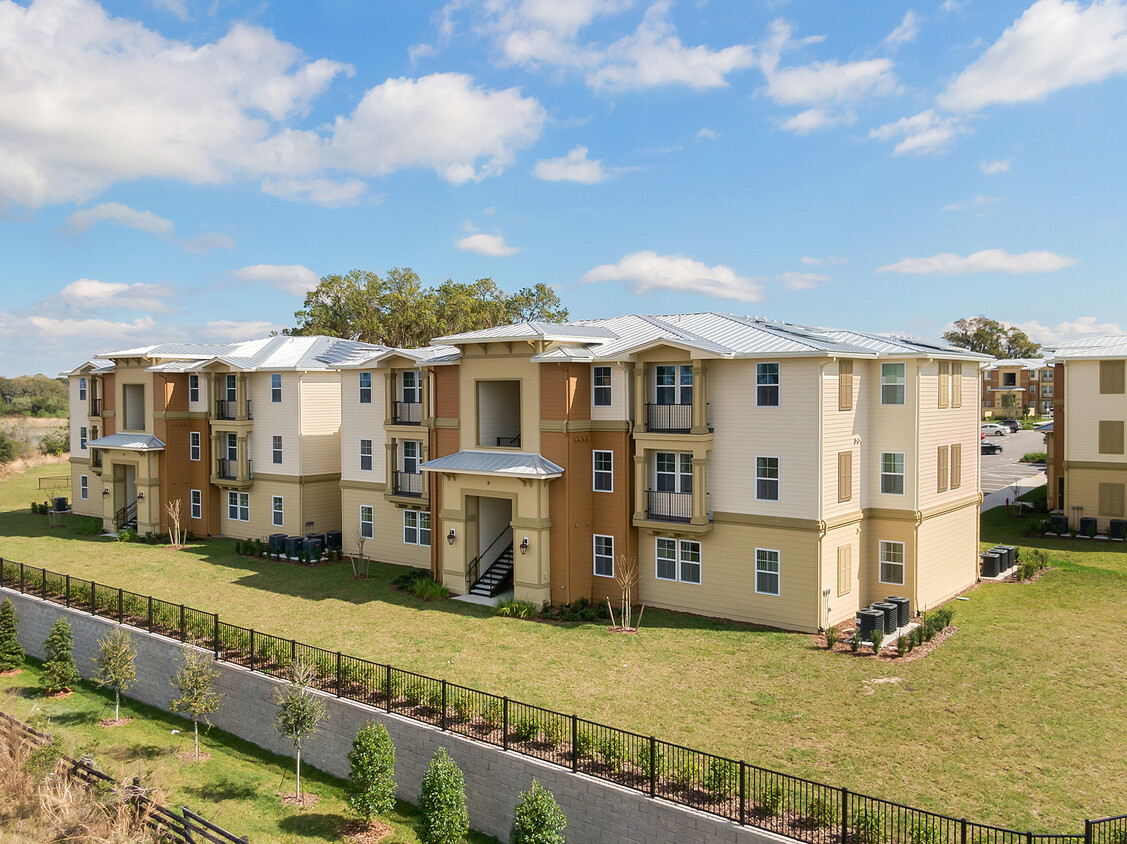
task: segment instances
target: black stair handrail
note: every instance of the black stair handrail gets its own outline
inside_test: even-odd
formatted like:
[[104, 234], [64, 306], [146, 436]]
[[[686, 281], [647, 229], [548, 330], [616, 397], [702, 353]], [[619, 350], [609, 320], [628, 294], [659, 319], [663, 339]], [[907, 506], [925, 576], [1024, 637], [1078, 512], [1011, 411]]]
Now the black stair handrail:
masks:
[[135, 501], [118, 510], [115, 514], [114, 521], [115, 529], [119, 530], [131, 520], [136, 518], [137, 512], [137, 504]]
[[466, 582], [471, 585], [476, 583], [480, 578], [479, 568], [481, 559], [487, 555], [494, 545], [502, 539], [510, 529], [512, 525], [507, 525], [501, 532], [487, 547], [484, 552], [479, 553], [471, 562], [467, 570], [466, 577]]

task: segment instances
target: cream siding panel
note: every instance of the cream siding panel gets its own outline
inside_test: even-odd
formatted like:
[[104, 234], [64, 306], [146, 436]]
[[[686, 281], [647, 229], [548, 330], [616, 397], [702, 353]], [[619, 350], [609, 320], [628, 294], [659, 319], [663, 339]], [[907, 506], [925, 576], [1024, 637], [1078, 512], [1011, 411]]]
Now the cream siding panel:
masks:
[[[881, 404], [880, 363], [901, 361], [875, 361], [866, 361], [866, 374], [863, 395], [868, 417], [868, 434], [860, 464], [863, 481], [863, 506], [887, 509], [905, 509], [912, 510], [917, 508], [917, 483], [921, 483], [916, 439], [917, 405], [917, 377], [914, 360], [905, 360], [905, 402], [903, 406]], [[904, 453], [905, 478], [903, 495], [880, 493], [880, 455], [887, 452]], [[933, 391], [929, 398], [933, 407], [937, 399]], [[930, 480], [934, 485], [934, 474]]]
[[[851, 384], [851, 410], [839, 410], [841, 386], [837, 367], [832, 365], [825, 367], [822, 382], [822, 433], [821, 518], [828, 519], [858, 510], [861, 505], [861, 476], [865, 470], [861, 451], [863, 443], [862, 428], [863, 411], [859, 409], [859, 385], [866, 374], [864, 362], [854, 362], [854, 373], [846, 378]], [[843, 452], [851, 453], [851, 487], [849, 500], [839, 501], [838, 455]]]
[[1083, 507], [1083, 517], [1097, 517], [1098, 530], [1106, 533], [1108, 518], [1119, 518], [1100, 514], [1100, 486], [1110, 484], [1118, 485], [1127, 484], [1127, 469], [1104, 470], [1069, 468], [1065, 487], [1066, 499], [1066, 512], [1069, 516], [1070, 527], [1075, 530], [1078, 526], [1071, 514], [1072, 507]]
[[978, 570], [978, 552], [977, 531], [979, 512], [977, 502], [957, 510], [922, 522], [919, 529], [916, 594], [912, 610], [928, 610], [956, 595], [976, 582]]
[[[359, 371], [347, 370], [342, 371], [341, 398], [341, 429], [340, 446], [341, 474], [342, 480], [384, 483], [386, 475], [385, 431], [386, 399], [382, 370], [371, 369], [373, 383], [371, 404], [360, 404], [359, 399]], [[373, 468], [370, 472], [360, 470], [359, 443], [360, 438], [372, 439], [373, 443]]]
[[[926, 509], [961, 498], [978, 489], [979, 418], [977, 402], [965, 402], [962, 407], [937, 408], [939, 367], [937, 360], [922, 366], [922, 376], [920, 380], [919, 459], [920, 474], [919, 487], [919, 509]], [[960, 444], [962, 454], [961, 485], [955, 489], [950, 486], [950, 464], [948, 468], [947, 490], [939, 492], [939, 453], [941, 447], [947, 447], [949, 461], [952, 444]]]
[[310, 475], [340, 472], [341, 462], [341, 397], [339, 372], [318, 373], [303, 373], [300, 383], [300, 472], [304, 475]]
[[[80, 515], [103, 518], [103, 509], [104, 505], [102, 496], [103, 478], [95, 474], [88, 464], [73, 464], [71, 468], [71, 490], [70, 501], [73, 512]], [[80, 485], [79, 477], [87, 474], [88, 480], [89, 499], [84, 500], [79, 497]], [[46, 498], [47, 492], [43, 491], [42, 498]]]
[[334, 480], [303, 484], [301, 491], [301, 522], [297, 533], [306, 534], [305, 523], [314, 522], [312, 532], [319, 533], [342, 529], [341, 503], [339, 482]]
[[[1066, 407], [1071, 411], [1067, 415], [1065, 457], [1070, 463], [1080, 461], [1121, 462], [1127, 459], [1124, 455], [1099, 454], [1099, 421], [1127, 419], [1127, 394], [1100, 394], [1099, 361], [1066, 361], [1065, 397]], [[1071, 498], [1066, 482], [1066, 494]], [[1079, 503], [1069, 500], [1069, 506]]]
[[[242, 491], [249, 493], [250, 520], [245, 522], [228, 518], [228, 490], [219, 490], [221, 512], [220, 530], [223, 536], [241, 539], [265, 539], [269, 534], [285, 532], [289, 535], [304, 535], [300, 509], [301, 487], [293, 483], [266, 481], [256, 481], [251, 489]], [[273, 495], [282, 495], [284, 499], [284, 517], [286, 524], [284, 528], [277, 528], [272, 525], [272, 499]]]
[[[282, 372], [282, 402], [271, 403], [270, 372], [248, 374], [248, 396], [252, 403], [251, 410], [254, 418], [248, 445], [255, 473], [263, 473], [296, 476], [301, 473], [299, 430], [299, 402], [298, 397], [299, 373]], [[281, 465], [272, 463], [272, 438], [275, 434], [282, 436], [283, 460]]]
[[[79, 449], [79, 428], [83, 426], [89, 427], [88, 414], [88, 401], [79, 401], [79, 376], [69, 376], [70, 454], [81, 457], [89, 457], [89, 449], [83, 451]], [[89, 376], [86, 376], [89, 390]]]
[[[756, 407], [755, 361], [710, 361], [708, 390], [715, 442], [708, 458], [709, 510], [714, 511], [814, 519], [819, 517], [819, 488], [810, 480], [818, 476], [819, 449], [810, 446], [818, 440], [820, 366], [823, 360], [783, 359], [780, 363], [780, 406], [765, 408]], [[756, 456], [779, 457], [779, 498], [777, 502], [757, 501], [755, 497]]]
[[[592, 404], [591, 411], [591, 419], [602, 421], [617, 421], [629, 419], [631, 406], [629, 393], [631, 380], [622, 366], [616, 363], [606, 362], [597, 365], [609, 366], [611, 370], [612, 396], [612, 402], [610, 406], [597, 407]], [[594, 389], [592, 376], [592, 398]]]
[[479, 449], [477, 442], [477, 396], [476, 381], [481, 380], [521, 380], [521, 451], [537, 453], [540, 449], [540, 383], [539, 374], [540, 364], [531, 362], [529, 357], [503, 356], [498, 354], [485, 357], [463, 357], [460, 363], [460, 388], [459, 392], [461, 428], [461, 449]]
[[[208, 412], [211, 407], [210, 400], [212, 374], [205, 372], [196, 373], [199, 380], [199, 401], [188, 401], [188, 408], [190, 412]], [[187, 389], [187, 383], [184, 388]]]
[[[863, 560], [860, 523], [856, 523], [829, 530], [821, 539], [822, 588], [830, 590], [826, 620], [824, 624], [834, 625], [852, 621], [856, 612], [861, 606], [860, 568]], [[838, 577], [838, 548], [849, 548], [851, 557], [850, 574], [847, 592], [841, 593]]]
[[341, 491], [343, 518], [343, 545], [345, 553], [358, 554], [357, 532], [359, 525], [361, 506], [371, 506], [373, 510], [373, 537], [366, 540], [364, 548], [366, 558], [381, 562], [430, 569], [430, 547], [405, 544], [403, 540], [403, 510], [387, 502], [382, 489], [363, 490], [346, 488]]
[[[859, 571], [861, 589], [860, 604], [865, 606], [891, 595], [910, 597], [913, 614], [918, 610], [915, 588], [914, 563], [916, 556], [916, 536], [914, 522], [910, 520], [871, 518], [863, 522], [861, 536], [862, 560], [853, 564]], [[905, 581], [903, 585], [881, 583], [879, 579], [879, 544], [881, 540], [904, 543]], [[971, 533], [972, 542], [976, 536]]]

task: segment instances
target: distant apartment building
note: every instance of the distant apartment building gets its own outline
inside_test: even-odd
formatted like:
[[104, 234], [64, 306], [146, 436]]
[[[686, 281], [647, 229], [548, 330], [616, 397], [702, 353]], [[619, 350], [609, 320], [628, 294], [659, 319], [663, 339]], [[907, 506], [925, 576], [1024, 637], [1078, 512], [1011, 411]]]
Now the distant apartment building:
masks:
[[1124, 429], [1127, 422], [1127, 380], [1124, 375], [1127, 362], [1127, 334], [1087, 338], [1061, 345], [1049, 361], [1054, 365], [1055, 411], [1051, 430], [1046, 433], [1050, 508], [1064, 512], [1072, 530], [1079, 530], [1081, 518], [1095, 518], [1099, 533], [1107, 533], [1111, 519], [1125, 519], [1125, 489], [1127, 485], [1127, 453], [1125, 447]]
[[984, 367], [982, 375], [982, 404], [984, 416], [1009, 417], [1019, 417], [1025, 415], [1053, 415], [1054, 367], [1043, 359], [1006, 359], [992, 361]]
[[223, 344], [167, 343], [103, 354], [66, 374], [70, 380], [72, 501], [75, 512], [101, 518], [106, 529], [135, 527], [141, 534], [168, 530], [167, 503], [180, 501], [181, 526], [199, 536], [263, 537], [276, 532], [299, 534], [340, 529], [340, 364], [380, 348], [333, 338], [277, 336], [243, 343]]

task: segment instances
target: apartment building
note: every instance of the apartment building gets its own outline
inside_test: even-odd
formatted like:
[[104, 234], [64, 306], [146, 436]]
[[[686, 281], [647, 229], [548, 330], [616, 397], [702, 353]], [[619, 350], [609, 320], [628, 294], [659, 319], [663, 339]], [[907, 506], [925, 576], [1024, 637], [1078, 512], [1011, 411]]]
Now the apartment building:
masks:
[[1072, 530], [1079, 530], [1081, 518], [1096, 518], [1099, 533], [1108, 533], [1111, 519], [1126, 519], [1124, 498], [1127, 485], [1127, 454], [1125, 450], [1124, 428], [1127, 421], [1127, 381], [1124, 374], [1127, 361], [1127, 334], [1087, 338], [1059, 346], [1049, 362], [1054, 366], [1055, 408], [1052, 429], [1046, 432], [1050, 508], [1065, 513]]
[[1007, 359], [992, 361], [983, 368], [982, 389], [982, 404], [984, 416], [1016, 417], [1027, 413], [1031, 415], [1053, 415], [1054, 367], [1043, 359]]
[[[365, 525], [368, 556], [427, 567], [454, 593], [491, 592], [511, 581], [517, 597], [540, 603], [617, 596], [614, 572], [623, 560], [636, 560], [640, 576], [635, 600], [649, 605], [806, 631], [849, 619], [858, 608], [893, 593], [910, 597], [914, 607], [931, 607], [975, 582], [978, 538], [978, 368], [984, 357], [962, 350], [858, 332], [829, 330], [714, 313], [637, 316], [562, 324], [525, 323], [438, 338], [439, 349], [374, 358], [345, 375], [342, 496], [345, 518]], [[378, 457], [382, 413], [383, 462]]]
[[107, 530], [133, 526], [141, 533], [166, 531], [168, 524], [167, 502], [180, 501], [182, 526], [200, 536], [262, 537], [277, 532], [300, 534], [340, 529], [340, 365], [359, 355], [370, 355], [381, 347], [324, 337], [273, 337], [231, 344], [166, 343], [103, 354], [68, 373], [71, 393], [72, 495], [74, 512], [101, 518]]

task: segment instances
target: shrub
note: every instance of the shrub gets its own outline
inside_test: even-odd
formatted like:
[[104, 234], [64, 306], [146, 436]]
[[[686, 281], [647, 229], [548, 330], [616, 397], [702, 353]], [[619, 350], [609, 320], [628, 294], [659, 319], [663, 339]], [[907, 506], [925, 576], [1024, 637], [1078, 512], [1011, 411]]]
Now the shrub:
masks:
[[468, 820], [463, 773], [442, 746], [432, 759], [421, 785], [419, 804], [422, 816], [419, 832], [419, 837], [423, 844], [448, 844], [462, 840], [468, 831]]
[[406, 702], [410, 705], [417, 705], [421, 703], [426, 699], [427, 691], [426, 684], [421, 680], [413, 680], [408, 683], [403, 691], [403, 696]]
[[6, 597], [0, 605], [0, 671], [7, 671], [15, 669], [21, 665], [24, 658], [24, 652], [17, 639], [18, 623], [13, 604]]
[[514, 812], [514, 820], [509, 839], [510, 844], [564, 844], [563, 830], [567, 827], [567, 820], [551, 792], [541, 786], [534, 778], [531, 787], [522, 793]]
[[469, 722], [473, 718], [477, 711], [477, 705], [472, 695], [463, 692], [455, 697], [452, 707], [457, 721], [461, 723]]
[[118, 542], [123, 542], [132, 543], [138, 541], [138, 535], [135, 529], [127, 527], [123, 527], [118, 532], [116, 538]]
[[450, 593], [448, 589], [436, 581], [428, 575], [423, 575], [415, 578], [409, 591], [416, 597], [422, 600], [427, 601], [444, 599], [450, 597]]
[[1046, 460], [1046, 452], [1027, 452], [1018, 461], [1022, 463], [1044, 463]]
[[531, 602], [520, 600], [513, 598], [508, 598], [500, 601], [494, 608], [494, 615], [505, 617], [522, 618], [522, 619], [533, 618], [536, 614], [535, 606]]
[[441, 711], [443, 704], [443, 694], [441, 685], [430, 685], [424, 698], [424, 702], [427, 707], [435, 711]]
[[617, 736], [612, 734], [605, 737], [598, 743], [598, 749], [601, 760], [611, 772], [620, 771], [626, 759], [626, 749], [621, 739]]
[[353, 742], [348, 758], [351, 767], [347, 799], [350, 807], [367, 820], [371, 820], [372, 815], [389, 813], [395, 806], [394, 747], [385, 727], [378, 723], [367, 723], [359, 730]]
[[598, 747], [598, 742], [595, 736], [592, 732], [585, 730], [581, 730], [577, 732], [575, 749], [577, 758], [595, 759]]
[[808, 825], [812, 827], [829, 827], [835, 825], [838, 819], [838, 806], [834, 800], [819, 796], [815, 796], [809, 799], [803, 809], [803, 814]]
[[82, 536], [100, 536], [103, 529], [101, 520], [94, 518], [82, 518], [74, 528], [74, 534]]
[[1038, 570], [1038, 564], [1031, 560], [1020, 563], [1019, 575], [1020, 579], [1025, 580], [1031, 579]]
[[872, 648], [873, 654], [879, 656], [884, 636], [882, 629], [874, 628], [870, 636], [870, 640], [872, 644]]
[[482, 709], [482, 717], [485, 727], [490, 731], [496, 730], [503, 726], [503, 721], [504, 715], [502, 702], [497, 700], [493, 700]]
[[855, 653], [859, 652], [861, 637], [860, 631], [858, 628], [851, 637], [850, 644], [851, 650]]
[[[651, 776], [651, 765], [650, 744], [646, 743], [638, 749], [635, 760], [635, 763], [645, 777]], [[654, 756], [655, 768], [653, 773], [657, 777], [661, 777], [665, 775], [666, 771], [666, 766], [664, 754], [660, 748], [656, 748]]]
[[855, 839], [863, 844], [879, 844], [885, 839], [881, 817], [877, 811], [867, 808], [860, 808], [853, 813], [850, 824], [853, 830]]
[[669, 779], [680, 788], [685, 789], [689, 788], [696, 782], [697, 774], [696, 768], [689, 761], [682, 761], [673, 765], [669, 773]]
[[40, 679], [40, 683], [48, 694], [52, 694], [67, 690], [78, 683], [80, 679], [72, 651], [73, 638], [71, 629], [64, 619], [60, 618], [54, 622], [44, 646], [46, 657]]
[[783, 791], [778, 785], [766, 785], [755, 794], [754, 801], [763, 815], [770, 817], [775, 817], [781, 814], [785, 804], [785, 796]]
[[827, 649], [832, 650], [836, 644], [840, 641], [841, 637], [840, 631], [835, 627], [828, 627], [825, 631], [825, 636]]
[[551, 717], [541, 722], [541, 732], [543, 740], [550, 746], [554, 747], [563, 743], [568, 737], [570, 730], [568, 725], [563, 719], [556, 717]]
[[921, 819], [917, 819], [912, 822], [907, 832], [907, 837], [910, 844], [939, 844], [943, 839], [940, 829], [933, 822]]
[[534, 716], [523, 716], [517, 720], [512, 730], [514, 739], [520, 742], [527, 742], [536, 740], [540, 733], [540, 721]]
[[903, 634], [897, 637], [896, 645], [896, 649], [898, 657], [903, 657], [906, 653], [908, 649], [908, 644], [907, 639]]
[[738, 790], [739, 784], [739, 766], [735, 763], [722, 759], [712, 759], [709, 764], [704, 777], [703, 784], [706, 789], [718, 798], [724, 798], [730, 796]]

